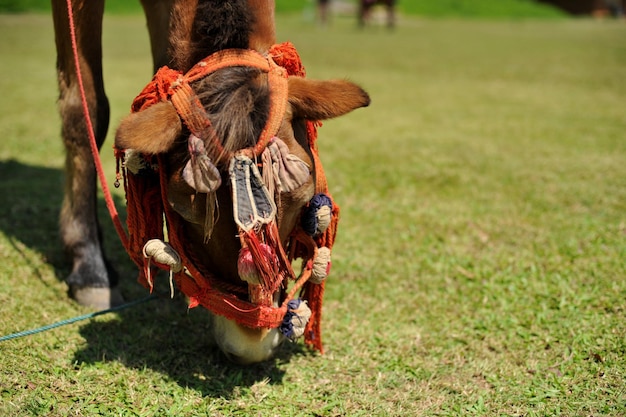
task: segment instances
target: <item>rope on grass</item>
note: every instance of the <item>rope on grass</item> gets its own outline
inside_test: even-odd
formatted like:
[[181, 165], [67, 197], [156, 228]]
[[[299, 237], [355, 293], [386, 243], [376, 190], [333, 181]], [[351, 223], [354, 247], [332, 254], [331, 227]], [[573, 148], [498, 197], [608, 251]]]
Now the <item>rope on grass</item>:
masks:
[[91, 313], [64, 320], [48, 325], [37, 328], [14, 333], [0, 337], [0, 342], [8, 341], [9, 340], [31, 335], [80, 321], [92, 318], [109, 313], [123, 310], [147, 302], [154, 300], [159, 297], [155, 294], [148, 296], [122, 305]]

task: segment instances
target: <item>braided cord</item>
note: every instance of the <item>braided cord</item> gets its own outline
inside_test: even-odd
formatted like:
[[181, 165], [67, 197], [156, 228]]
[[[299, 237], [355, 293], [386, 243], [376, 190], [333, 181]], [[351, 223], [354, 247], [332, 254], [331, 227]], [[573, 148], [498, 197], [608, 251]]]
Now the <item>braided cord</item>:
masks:
[[2, 342], [39, 333], [73, 323], [113, 312], [120, 311], [147, 302], [157, 299], [159, 297], [153, 294], [148, 296], [122, 305], [99, 311], [63, 320], [58, 322], [33, 329], [18, 332], [0, 337], [0, 342]]

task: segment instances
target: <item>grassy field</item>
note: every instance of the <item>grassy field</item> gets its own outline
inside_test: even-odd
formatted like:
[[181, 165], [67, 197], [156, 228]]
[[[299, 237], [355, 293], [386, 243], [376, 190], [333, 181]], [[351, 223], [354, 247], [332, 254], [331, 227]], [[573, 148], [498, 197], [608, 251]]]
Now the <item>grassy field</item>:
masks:
[[[395, 33], [376, 26], [357, 32], [352, 21], [337, 19], [323, 31], [295, 16], [279, 18], [279, 39], [294, 41], [312, 78], [349, 77], [371, 92], [372, 107], [324, 124], [320, 131], [320, 148], [332, 191], [343, 210], [324, 310], [325, 356], [316, 355], [297, 344], [286, 345], [277, 359], [254, 367], [239, 367], [226, 362], [207, 337], [203, 310], [187, 310], [181, 301], [162, 300], [33, 336], [0, 343], [0, 415], [35, 416], [625, 416], [626, 410], [626, 97], [626, 25], [608, 21], [499, 22], [402, 19]], [[63, 277], [68, 273], [56, 232], [63, 180], [63, 153], [59, 137], [52, 30], [49, 16], [0, 16], [0, 138], [0, 335], [31, 328], [89, 312], [66, 298]], [[151, 75], [143, 21], [140, 17], [107, 17], [105, 24], [105, 71], [115, 126]], [[103, 219], [108, 251], [124, 278], [123, 291], [128, 300], [146, 296], [108, 221]], [[114, 178], [110, 138], [103, 148], [107, 173]]]

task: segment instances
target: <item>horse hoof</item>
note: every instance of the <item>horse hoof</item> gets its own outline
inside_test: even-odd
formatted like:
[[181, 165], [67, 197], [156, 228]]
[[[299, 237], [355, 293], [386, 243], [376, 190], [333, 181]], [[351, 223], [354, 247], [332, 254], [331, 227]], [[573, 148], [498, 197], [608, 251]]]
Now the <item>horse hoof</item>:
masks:
[[124, 302], [124, 300], [118, 288], [96, 287], [82, 287], [78, 288], [71, 288], [70, 291], [72, 298], [82, 305], [98, 309], [106, 309], [120, 305]]

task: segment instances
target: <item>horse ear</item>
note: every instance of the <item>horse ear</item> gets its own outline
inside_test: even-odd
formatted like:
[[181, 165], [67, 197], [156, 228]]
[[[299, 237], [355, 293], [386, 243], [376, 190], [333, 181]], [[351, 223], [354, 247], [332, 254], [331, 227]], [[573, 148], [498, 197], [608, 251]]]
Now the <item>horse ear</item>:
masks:
[[289, 78], [289, 102], [292, 106], [294, 117], [299, 117], [311, 120], [322, 120], [334, 118], [345, 114], [358, 108], [370, 105], [370, 97], [362, 88], [351, 82], [344, 80], [331, 80], [325, 81], [311, 80], [293, 76]]
[[181, 121], [173, 105], [169, 102], [161, 102], [153, 105], [144, 110], [131, 114], [122, 120], [117, 130], [115, 140], [115, 146], [120, 149], [134, 149], [142, 153], [153, 154], [167, 152], [172, 146], [177, 137], [181, 134], [182, 128]]

